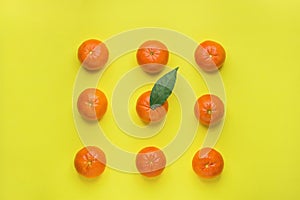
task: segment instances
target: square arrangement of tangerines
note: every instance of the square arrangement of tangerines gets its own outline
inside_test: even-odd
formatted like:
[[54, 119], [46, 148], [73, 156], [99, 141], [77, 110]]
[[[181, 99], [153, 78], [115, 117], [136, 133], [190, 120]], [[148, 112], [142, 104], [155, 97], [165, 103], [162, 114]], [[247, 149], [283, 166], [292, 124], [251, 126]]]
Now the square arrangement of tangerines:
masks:
[[[161, 77], [154, 86], [151, 91], [147, 91], [140, 95], [136, 103], [136, 112], [140, 118], [146, 125], [150, 123], [158, 123], [166, 117], [168, 110], [168, 98], [172, 92], [176, 79], [177, 68]], [[156, 40], [148, 40], [141, 44], [136, 51], [136, 56], [137, 62], [143, 71], [150, 74], [157, 74], [162, 71], [167, 64], [169, 59], [169, 51], [166, 45], [160, 41]], [[106, 165], [106, 154], [100, 147], [94, 146], [86, 146], [77, 152], [74, 161], [75, 168], [80, 175], [90, 178], [96, 178], [104, 172]], [[84, 120], [91, 121], [97, 121], [101, 119], [107, 111], [108, 101], [105, 94], [97, 88], [87, 88], [80, 93], [77, 102], [77, 108], [78, 112]], [[78, 58], [82, 67], [91, 72], [101, 70], [107, 63], [109, 56], [109, 51], [104, 42], [94, 39], [90, 39], [83, 42], [78, 49]], [[220, 175], [223, 169], [224, 163], [222, 155], [216, 149], [205, 147], [196, 152], [192, 160], [192, 168], [197, 175], [202, 178], [212, 178]], [[225, 60], [226, 54], [224, 48], [218, 43], [214, 41], [208, 40], [199, 44], [194, 53], [194, 58], [198, 66], [206, 72], [211, 73], [215, 72], [222, 67]], [[198, 98], [194, 105], [194, 112], [195, 116], [201, 124], [208, 127], [219, 123], [222, 119], [224, 115], [224, 105], [222, 101], [218, 96], [211, 94], [205, 94]], [[147, 146], [136, 153], [136, 158], [135, 165], [138, 172], [142, 175], [148, 177], [152, 177], [159, 176], [164, 170], [166, 166], [166, 156], [162, 150], [154, 146]]]

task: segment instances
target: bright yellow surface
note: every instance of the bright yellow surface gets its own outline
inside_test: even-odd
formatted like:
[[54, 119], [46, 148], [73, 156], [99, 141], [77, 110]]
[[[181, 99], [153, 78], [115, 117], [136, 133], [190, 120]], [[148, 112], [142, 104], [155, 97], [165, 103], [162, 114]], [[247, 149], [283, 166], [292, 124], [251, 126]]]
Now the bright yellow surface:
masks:
[[[187, 199], [299, 199], [300, 131], [299, 125], [300, 107], [300, 70], [299, 65], [300, 29], [299, 0], [278, 1], [264, 0], [240, 1], [233, 0], [221, 1], [186, 0], [181, 2], [156, 0], [149, 1], [137, 0], [120, 1], [74, 0], [48, 0], [44, 1], [30, 0], [2, 0], [0, 4], [0, 111], [0, 199], [59, 199], [63, 200], [72, 199]], [[225, 159], [225, 167], [221, 177], [213, 181], [204, 181], [197, 178], [191, 168], [191, 160], [194, 153], [202, 143], [206, 129], [201, 126], [195, 141], [185, 154], [176, 162], [167, 168], [159, 179], [147, 180], [136, 174], [128, 174], [107, 168], [100, 178], [91, 181], [81, 178], [74, 169], [73, 164], [74, 155], [82, 146], [74, 125], [72, 110], [72, 98], [73, 84], [79, 68], [79, 63], [76, 56], [77, 49], [81, 42], [89, 38], [97, 38], [103, 40], [121, 32], [135, 28], [151, 26], [176, 30], [200, 42], [206, 39], [218, 40], [225, 47], [228, 56], [221, 72], [226, 90], [227, 100], [227, 115], [222, 135], [216, 146]], [[194, 86], [198, 96], [207, 91]], [[104, 87], [109, 95], [112, 86], [109, 82]], [[108, 70], [102, 81], [109, 80]], [[135, 66], [135, 60], [127, 58]], [[192, 75], [191, 82], [195, 81], [196, 76]], [[111, 77], [117, 78], [117, 72]], [[111, 115], [109, 109], [106, 118]], [[111, 130], [117, 129], [111, 124]], [[121, 146], [126, 143], [118, 141]]]

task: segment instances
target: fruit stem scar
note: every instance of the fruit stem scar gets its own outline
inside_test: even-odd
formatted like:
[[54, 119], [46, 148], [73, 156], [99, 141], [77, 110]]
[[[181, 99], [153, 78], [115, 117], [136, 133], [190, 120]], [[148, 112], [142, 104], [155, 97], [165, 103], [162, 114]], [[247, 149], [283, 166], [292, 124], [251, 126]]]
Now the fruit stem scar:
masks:
[[158, 107], [162, 106], [159, 104], [155, 104], [149, 107], [153, 110], [154, 110]]

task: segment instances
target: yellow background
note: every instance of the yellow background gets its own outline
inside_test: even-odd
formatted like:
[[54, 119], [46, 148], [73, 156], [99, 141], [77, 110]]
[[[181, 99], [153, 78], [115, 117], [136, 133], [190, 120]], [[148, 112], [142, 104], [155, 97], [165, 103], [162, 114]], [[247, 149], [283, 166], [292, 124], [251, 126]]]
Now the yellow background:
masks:
[[[300, 29], [299, 0], [278, 1], [264, 0], [241, 1], [231, 0], [224, 1], [218, 0], [205, 1], [201, 0], [169, 1], [155, 0], [150, 1], [136, 0], [120, 1], [68, 0], [0, 0], [0, 150], [0, 199], [145, 199], [295, 199], [299, 199], [300, 131], [299, 125], [300, 107], [300, 70], [299, 65]], [[205, 135], [205, 127], [200, 127], [196, 140], [185, 154], [176, 162], [165, 170], [162, 176], [154, 180], [147, 180], [136, 174], [128, 174], [107, 168], [104, 174], [96, 180], [87, 180], [80, 177], [73, 168], [73, 157], [82, 145], [75, 129], [72, 112], [72, 91], [79, 65], [76, 55], [77, 49], [81, 42], [89, 38], [96, 38], [104, 40], [120, 32], [136, 28], [149, 26], [167, 28], [179, 31], [200, 42], [206, 39], [218, 40], [225, 47], [228, 56], [221, 72], [225, 86], [227, 98], [227, 114], [224, 129], [216, 147], [223, 155], [225, 162], [225, 167], [221, 177], [213, 181], [205, 181], [197, 178], [191, 168], [191, 160], [194, 153], [200, 145]], [[195, 89], [198, 95], [204, 93], [199, 89]], [[105, 91], [111, 87], [108, 82]]]

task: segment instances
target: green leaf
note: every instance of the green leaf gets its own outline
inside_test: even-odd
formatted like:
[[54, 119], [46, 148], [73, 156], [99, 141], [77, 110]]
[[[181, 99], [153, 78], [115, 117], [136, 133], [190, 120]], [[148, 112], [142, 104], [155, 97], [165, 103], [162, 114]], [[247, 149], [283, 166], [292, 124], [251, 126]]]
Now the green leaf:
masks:
[[178, 67], [173, 70], [169, 72], [160, 78], [155, 84], [151, 91], [150, 98], [150, 105], [151, 109], [154, 109], [164, 104], [167, 99], [171, 94], [175, 84], [177, 76], [177, 72], [179, 67]]

